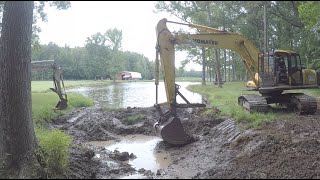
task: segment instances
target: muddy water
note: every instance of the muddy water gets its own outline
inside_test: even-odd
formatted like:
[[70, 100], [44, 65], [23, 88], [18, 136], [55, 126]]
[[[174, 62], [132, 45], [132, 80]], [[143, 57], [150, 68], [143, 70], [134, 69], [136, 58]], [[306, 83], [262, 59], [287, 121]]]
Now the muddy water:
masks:
[[121, 152], [127, 151], [129, 154], [132, 153], [138, 158], [132, 159], [134, 160], [129, 160], [129, 164], [131, 164], [136, 170], [143, 168], [155, 172], [159, 169], [167, 168], [171, 163], [170, 157], [164, 152], [158, 152], [154, 150], [155, 145], [162, 140], [157, 137], [141, 135], [129, 135], [124, 137], [119, 140], [115, 141], [114, 140], [110, 141], [91, 141], [90, 144], [96, 146], [100, 146], [104, 147], [108, 150], [112, 151], [117, 150]]
[[[129, 82], [127, 83], [117, 83], [106, 86], [101, 86], [81, 87], [68, 90], [68, 92], [77, 92], [89, 97], [95, 100], [97, 106], [104, 107], [120, 108], [133, 107], [149, 107], [154, 105], [156, 101], [156, 94], [155, 96], [156, 88], [154, 82]], [[199, 84], [192, 82], [177, 82], [175, 83], [181, 86], [179, 90], [187, 99], [190, 103], [202, 103], [202, 95], [188, 91], [185, 87], [191, 84]], [[158, 88], [158, 103], [165, 102], [166, 98], [164, 83], [160, 81]], [[177, 100], [178, 103], [185, 103], [183, 99], [178, 95]]]
[[[82, 87], [68, 90], [68, 92], [78, 92], [95, 100], [97, 108], [102, 107], [120, 108], [133, 107], [152, 107], [156, 102], [156, 87], [154, 82], [129, 82], [127, 83], [117, 83], [106, 86], [102, 86]], [[103, 146], [108, 150], [113, 151], [116, 149], [121, 152], [133, 153], [137, 158], [128, 161], [136, 170], [143, 168], [149, 170], [156, 173], [158, 169], [165, 169], [172, 163], [169, 156], [164, 152], [155, 152], [155, 145], [163, 139], [153, 136], [131, 135], [123, 137], [114, 141], [94, 141], [89, 144], [96, 146]], [[185, 88], [190, 84], [196, 84], [198, 83], [186, 82], [177, 82], [177, 84], [181, 86], [179, 90], [184, 97], [191, 103], [202, 103], [203, 99], [201, 95], [189, 91]], [[166, 102], [166, 97], [164, 83], [160, 81], [158, 88], [158, 103]], [[137, 173], [121, 178], [141, 179], [145, 177]], [[177, 96], [177, 103], [187, 103], [179, 96]], [[75, 120], [73, 119], [69, 121]]]

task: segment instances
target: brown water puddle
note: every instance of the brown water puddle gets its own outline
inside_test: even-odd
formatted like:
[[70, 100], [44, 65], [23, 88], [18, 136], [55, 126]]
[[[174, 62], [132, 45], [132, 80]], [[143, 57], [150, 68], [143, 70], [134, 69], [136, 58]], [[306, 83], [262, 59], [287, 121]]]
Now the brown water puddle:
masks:
[[137, 170], [143, 168], [146, 170], [150, 170], [155, 172], [159, 169], [163, 169], [168, 167], [171, 163], [171, 160], [167, 153], [163, 152], [157, 152], [155, 149], [156, 144], [163, 140], [155, 136], [137, 135], [129, 135], [123, 137], [117, 141], [112, 140], [110, 141], [91, 141], [90, 144], [96, 146], [103, 146], [108, 150], [113, 151], [116, 149], [121, 152], [133, 153], [137, 158], [128, 161], [129, 165], [130, 164]]

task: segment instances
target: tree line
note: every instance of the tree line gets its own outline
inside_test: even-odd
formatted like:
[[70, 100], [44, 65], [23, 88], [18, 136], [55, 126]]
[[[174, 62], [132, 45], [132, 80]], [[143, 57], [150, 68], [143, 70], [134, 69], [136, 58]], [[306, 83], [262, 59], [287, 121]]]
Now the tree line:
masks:
[[[77, 47], [71, 48], [67, 46], [63, 47], [60, 47], [56, 44], [52, 42], [44, 45], [39, 43], [39, 39], [33, 42], [32, 51], [32, 60], [35, 61], [53, 59], [56, 61], [63, 70], [64, 78], [70, 80], [80, 80], [95, 79], [96, 75], [104, 79], [108, 78], [113, 79], [120, 73], [123, 71], [131, 71], [140, 72], [143, 78], [147, 80], [154, 78], [154, 63], [143, 55], [139, 53], [121, 50], [122, 36], [122, 31], [115, 28], [109, 29], [104, 33], [99, 32], [87, 38], [84, 47]], [[35, 72], [33, 75], [33, 79], [50, 79], [52, 74], [49, 70], [44, 72]]]
[[[319, 52], [320, 36], [320, 22], [319, 17], [320, 3], [317, 1], [157, 1], [156, 6], [157, 12], [168, 12], [179, 18], [181, 22], [198, 24], [233, 32], [238, 32], [242, 34], [252, 41], [257, 48], [264, 52], [271, 51], [278, 49], [293, 50], [299, 53], [303, 62], [309, 68], [315, 69], [320, 73]], [[242, 64], [238, 54], [228, 50], [183, 47], [179, 49], [187, 50], [189, 54], [188, 58], [183, 62], [186, 64], [192, 61], [203, 65], [203, 76], [208, 76], [213, 79], [217, 76], [221, 79], [227, 81], [248, 79], [248, 75]], [[264, 44], [264, 7], [266, 12], [266, 19], [267, 45]]]
[[[87, 38], [84, 47], [76, 47], [72, 48], [68, 46], [61, 47], [51, 41], [47, 44], [39, 44], [40, 39], [35, 36], [32, 46], [32, 61], [51, 60], [55, 60], [63, 70], [64, 79], [73, 80], [82, 80], [95, 79], [96, 75], [105, 79], [114, 79], [117, 75], [123, 71], [132, 71], [141, 73], [143, 80], [150, 80], [154, 79], [155, 64], [142, 54], [135, 52], [121, 50], [122, 31], [115, 28], [109, 29], [103, 34], [99, 32]], [[201, 71], [192, 70], [186, 71], [183, 66], [176, 70], [176, 77], [201, 77]], [[48, 80], [52, 78], [52, 73], [49, 69], [37, 72], [32, 72], [32, 80]]]

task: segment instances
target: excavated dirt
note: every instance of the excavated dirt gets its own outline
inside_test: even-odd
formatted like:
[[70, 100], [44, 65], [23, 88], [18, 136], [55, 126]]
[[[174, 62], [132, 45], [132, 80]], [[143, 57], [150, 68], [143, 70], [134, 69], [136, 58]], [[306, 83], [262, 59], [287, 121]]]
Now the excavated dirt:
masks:
[[[118, 140], [125, 135], [141, 134], [149, 136], [155, 136], [153, 125], [159, 117], [155, 109], [151, 108], [128, 108], [109, 111], [96, 108], [84, 108], [59, 118], [52, 121], [52, 128], [58, 128], [65, 131], [73, 137], [73, 146], [70, 151], [71, 155], [70, 159], [71, 165], [64, 178], [152, 178], [156, 179], [169, 178], [292, 178], [320, 178], [320, 131], [320, 118], [319, 114], [308, 116], [293, 115], [295, 118], [270, 123], [256, 130], [246, 130], [235, 123], [233, 119], [226, 117], [208, 117], [202, 114], [200, 110], [180, 109], [178, 113], [186, 131], [198, 140], [184, 146], [172, 146], [162, 141], [156, 144], [154, 152], [166, 152], [172, 163], [166, 168], [151, 171], [143, 168], [137, 170], [129, 164], [127, 160], [136, 158], [134, 154], [130, 154], [125, 151], [109, 151], [104, 148], [91, 145], [87, 142], [94, 141]], [[131, 125], [127, 123], [128, 117], [140, 115], [140, 121]]]

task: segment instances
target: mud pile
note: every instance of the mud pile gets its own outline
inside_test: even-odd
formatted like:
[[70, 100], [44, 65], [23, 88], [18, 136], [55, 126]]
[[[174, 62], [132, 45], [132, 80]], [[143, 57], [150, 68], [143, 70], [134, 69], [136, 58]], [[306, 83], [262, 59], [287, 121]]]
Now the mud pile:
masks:
[[268, 124], [256, 131], [246, 134], [244, 134], [239, 138], [234, 143], [230, 144], [230, 148], [236, 150], [237, 154], [230, 164], [229, 168], [223, 169], [217, 169], [213, 168], [202, 174], [201, 178], [242, 178], [240, 179], [249, 178], [265, 178], [272, 179], [279, 178], [294, 179], [298, 178], [313, 179], [320, 179], [320, 156], [319, 152], [320, 144], [319, 136], [320, 120], [318, 115], [312, 116], [299, 116], [295, 119], [281, 121]]
[[[89, 108], [85, 108], [81, 110], [56, 119], [52, 121], [52, 126], [67, 131], [75, 140], [83, 142], [92, 141], [104, 141], [116, 139], [120, 135], [135, 134], [154, 135], [153, 128], [152, 128], [158, 117], [154, 108], [128, 108], [113, 110], [109, 110]], [[131, 125], [127, 125], [128, 117], [137, 117], [141, 117], [138, 122]]]

